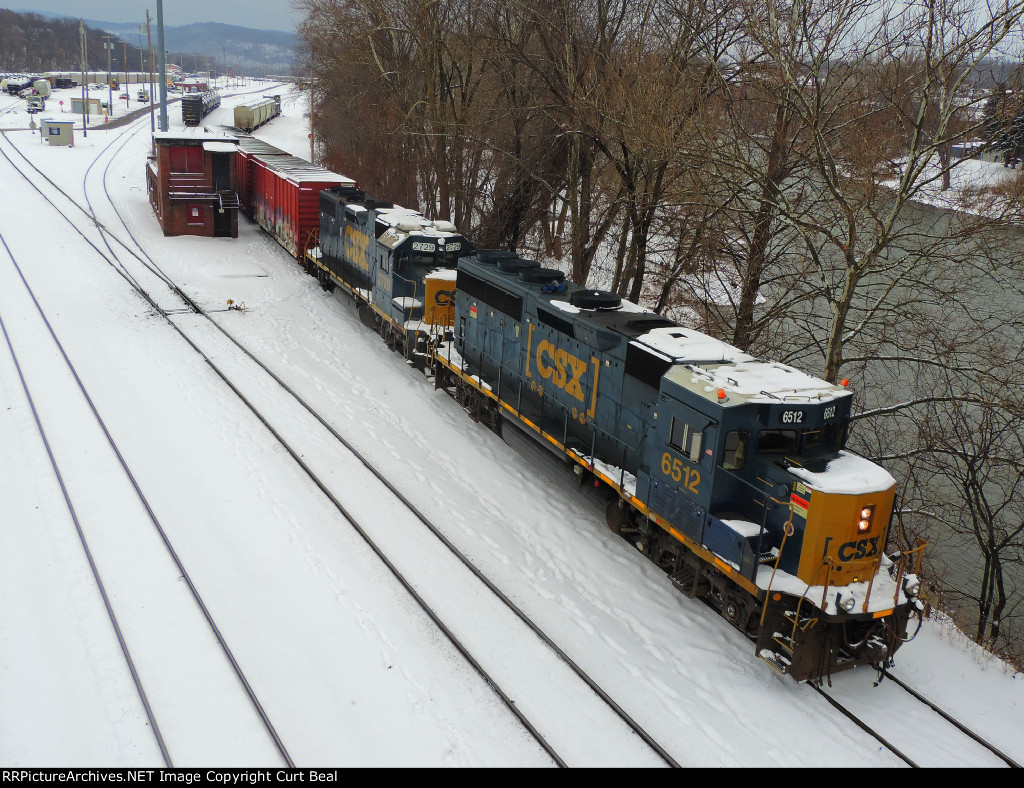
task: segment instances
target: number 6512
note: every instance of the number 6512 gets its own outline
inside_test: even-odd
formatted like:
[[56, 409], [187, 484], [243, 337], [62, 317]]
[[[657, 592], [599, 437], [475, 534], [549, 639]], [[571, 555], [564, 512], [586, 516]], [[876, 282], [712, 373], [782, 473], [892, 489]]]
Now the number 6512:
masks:
[[683, 464], [680, 459], [672, 457], [669, 452], [665, 452], [661, 459], [661, 469], [664, 475], [672, 479], [678, 483], [682, 483], [684, 487], [695, 495], [699, 493], [700, 472]]

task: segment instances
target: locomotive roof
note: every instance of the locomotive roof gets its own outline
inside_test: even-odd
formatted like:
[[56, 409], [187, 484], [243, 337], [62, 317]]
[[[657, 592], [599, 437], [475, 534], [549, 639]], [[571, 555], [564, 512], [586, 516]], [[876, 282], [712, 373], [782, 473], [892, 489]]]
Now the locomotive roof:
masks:
[[458, 238], [462, 237], [453, 224], [444, 220], [431, 221], [417, 211], [399, 206], [382, 207], [375, 210], [375, 221], [388, 225], [388, 229], [378, 237], [378, 241], [386, 247], [395, 248], [413, 236], [437, 239]]
[[[624, 337], [622, 351], [629, 342], [672, 363], [664, 377], [674, 384], [717, 402], [719, 388], [729, 396], [722, 404], [728, 405], [752, 402], [779, 404], [784, 403], [826, 402], [850, 395], [849, 390], [803, 372], [780, 362], [761, 360], [733, 346], [675, 322], [626, 300], [614, 309], [582, 309], [569, 302], [568, 295], [582, 288], [570, 286], [565, 294], [534, 293], [538, 301], [592, 325], [598, 330], [614, 332]], [[503, 274], [490, 267], [477, 264], [477, 269], [521, 286], [516, 275]]]

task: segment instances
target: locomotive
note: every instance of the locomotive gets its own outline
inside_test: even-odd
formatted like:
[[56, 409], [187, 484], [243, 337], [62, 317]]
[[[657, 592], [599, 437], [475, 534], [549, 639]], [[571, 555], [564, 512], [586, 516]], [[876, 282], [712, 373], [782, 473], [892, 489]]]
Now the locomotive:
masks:
[[607, 525], [665, 571], [673, 585], [689, 597], [703, 599], [754, 641], [757, 656], [799, 681], [820, 681], [858, 664], [884, 668], [908, 635], [910, 618], [920, 615], [920, 549], [893, 558], [884, 553], [894, 518], [896, 481], [883, 468], [845, 449], [853, 395], [845, 386], [829, 384], [781, 363], [764, 361], [606, 292], [576, 287], [562, 273], [508, 253], [489, 251], [459, 261], [452, 338], [434, 344], [435, 385], [450, 391], [472, 414], [494, 428], [510, 421], [566, 458], [582, 481], [590, 481], [607, 493]]
[[921, 616], [919, 572], [923, 546], [891, 553], [888, 546], [900, 536], [895, 480], [886, 470], [846, 449], [853, 397], [846, 384], [834, 385], [777, 362], [764, 361], [607, 292], [572, 284], [563, 273], [506, 250], [478, 250], [451, 224], [372, 198], [351, 182], [319, 190], [319, 232], [300, 248], [286, 247], [325, 290], [340, 288], [353, 299], [362, 321], [465, 407], [470, 416], [499, 433], [510, 424], [556, 453], [587, 484], [605, 496], [607, 525], [665, 571], [672, 585], [688, 597], [703, 600], [753, 641], [756, 656], [794, 680], [821, 683], [833, 674], [862, 664], [883, 670], [910, 635], [911, 620]]
[[451, 222], [427, 219], [418, 212], [373, 199], [355, 186], [337, 186], [320, 191], [320, 218], [319, 247], [307, 255], [306, 271], [316, 276], [323, 287], [331, 289], [336, 285], [356, 299], [361, 321], [379, 331], [392, 349], [401, 350], [414, 367], [425, 370], [429, 365], [431, 340], [453, 320], [452, 289], [457, 261], [475, 249]]

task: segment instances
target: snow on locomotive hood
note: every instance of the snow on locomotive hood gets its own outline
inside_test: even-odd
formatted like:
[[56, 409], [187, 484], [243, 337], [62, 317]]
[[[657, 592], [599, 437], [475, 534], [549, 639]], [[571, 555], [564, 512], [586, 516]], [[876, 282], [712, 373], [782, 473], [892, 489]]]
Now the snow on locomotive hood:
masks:
[[889, 472], [869, 460], [845, 451], [840, 451], [839, 456], [831, 460], [823, 472], [813, 472], [805, 468], [797, 467], [790, 467], [788, 472], [800, 478], [813, 490], [827, 493], [851, 495], [884, 491], [895, 486], [896, 480]]

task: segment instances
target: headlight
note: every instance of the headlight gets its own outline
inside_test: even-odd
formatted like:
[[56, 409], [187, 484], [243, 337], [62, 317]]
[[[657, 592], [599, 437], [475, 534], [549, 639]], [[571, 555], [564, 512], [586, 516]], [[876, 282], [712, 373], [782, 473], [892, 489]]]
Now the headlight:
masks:
[[837, 608], [841, 609], [847, 612], [851, 611], [854, 607], [856, 603], [856, 600], [852, 594], [844, 594], [840, 592], [837, 593], [836, 602]]
[[908, 575], [903, 579], [903, 589], [906, 596], [912, 598], [917, 597], [920, 591], [920, 581], [916, 576]]
[[860, 512], [857, 527], [858, 533], [865, 533], [870, 531], [873, 521], [873, 517], [876, 505], [872, 504], [862, 507]]

